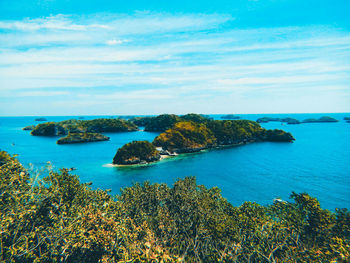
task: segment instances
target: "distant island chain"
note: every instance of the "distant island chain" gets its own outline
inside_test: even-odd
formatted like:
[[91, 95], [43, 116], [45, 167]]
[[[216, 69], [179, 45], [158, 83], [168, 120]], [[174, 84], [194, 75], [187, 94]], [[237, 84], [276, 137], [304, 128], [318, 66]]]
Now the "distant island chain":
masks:
[[[192, 153], [210, 149], [216, 149], [231, 146], [236, 146], [254, 142], [293, 142], [295, 139], [292, 134], [279, 129], [269, 130], [261, 127], [259, 123], [265, 123], [273, 121], [290, 124], [334, 122], [339, 122], [336, 119], [325, 116], [318, 119], [307, 119], [300, 121], [293, 118], [276, 118], [266, 117], [260, 118], [255, 121], [240, 119], [238, 115], [229, 114], [221, 116], [221, 120], [214, 120], [207, 115], [190, 113], [185, 115], [180, 116], [172, 114], [163, 114], [158, 116], [136, 117], [130, 116], [122, 118], [101, 118], [90, 120], [83, 120], [83, 118], [67, 120], [58, 122], [47, 122], [24, 127], [23, 130], [31, 130], [31, 135], [36, 136], [60, 136], [56, 144], [66, 144], [81, 143], [103, 141], [107, 141], [111, 138], [102, 134], [104, 132], [131, 132], [140, 130], [140, 127], [144, 127], [144, 131], [161, 133], [151, 142], [147, 141], [133, 141], [126, 144], [117, 150], [112, 163], [119, 166], [128, 165], [147, 164], [161, 160], [167, 157], [174, 156], [185, 153]], [[37, 118], [36, 121], [46, 121], [46, 118]], [[350, 118], [346, 117], [343, 119], [349, 123]]]

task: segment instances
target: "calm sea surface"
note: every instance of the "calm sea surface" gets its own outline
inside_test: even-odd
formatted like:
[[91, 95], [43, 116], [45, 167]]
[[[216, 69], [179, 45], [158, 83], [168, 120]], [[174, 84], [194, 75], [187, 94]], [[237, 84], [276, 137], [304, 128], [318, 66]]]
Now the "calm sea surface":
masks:
[[[111, 137], [110, 141], [83, 144], [63, 145], [56, 145], [56, 137], [42, 137], [30, 136], [30, 132], [21, 130], [24, 126], [36, 124], [35, 117], [0, 117], [0, 149], [5, 150], [12, 154], [18, 154], [18, 159], [28, 168], [31, 162], [36, 170], [46, 165], [49, 160], [55, 169], [74, 167], [82, 182], [93, 182], [93, 188], [111, 189], [113, 193], [118, 193], [120, 188], [128, 186], [135, 182], [148, 180], [152, 182], [161, 182], [172, 184], [176, 179], [191, 175], [197, 177], [198, 183], [208, 186], [217, 186], [222, 189], [222, 194], [234, 205], [239, 205], [245, 201], [253, 201], [263, 204], [270, 204], [274, 198], [278, 197], [287, 200], [291, 192], [306, 192], [318, 198], [322, 207], [333, 210], [337, 207], [350, 208], [350, 123], [346, 123], [342, 118], [350, 114], [284, 114], [238, 115], [243, 119], [255, 120], [260, 117], [291, 117], [300, 120], [313, 117], [330, 116], [338, 119], [339, 123], [312, 123], [296, 125], [282, 125], [278, 122], [265, 123], [261, 125], [269, 129], [278, 128], [291, 132], [297, 140], [293, 143], [257, 143], [231, 148], [181, 156], [143, 167], [135, 167], [119, 168], [106, 165], [110, 163], [119, 147], [133, 140], [147, 140], [152, 141], [157, 134], [143, 131], [124, 133], [104, 133]], [[47, 116], [48, 121], [58, 121], [75, 118], [71, 116], [53, 117]], [[97, 116], [85, 116], [85, 119], [97, 118]], [[219, 120], [221, 115], [210, 115]]]

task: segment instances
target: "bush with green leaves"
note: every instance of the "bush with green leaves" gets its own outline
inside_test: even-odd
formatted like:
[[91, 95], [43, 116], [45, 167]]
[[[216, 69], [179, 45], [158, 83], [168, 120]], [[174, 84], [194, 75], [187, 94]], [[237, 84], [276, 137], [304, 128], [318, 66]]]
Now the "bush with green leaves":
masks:
[[0, 262], [7, 262], [245, 262], [271, 263], [276, 262], [350, 262], [350, 213], [345, 209], [337, 209], [335, 213], [321, 208], [318, 200], [305, 193], [291, 193], [292, 202], [277, 202], [268, 206], [262, 206], [256, 203], [246, 202], [236, 208], [223, 198], [218, 187], [208, 188], [198, 184], [193, 176], [177, 180], [172, 187], [163, 184], [137, 183], [132, 186], [122, 189], [120, 196], [111, 196], [108, 191], [94, 190], [86, 183], [80, 183], [78, 176], [71, 174], [69, 170], [63, 169], [57, 172], [50, 170], [45, 178], [38, 180], [32, 175], [15, 159], [4, 152], [0, 152]]

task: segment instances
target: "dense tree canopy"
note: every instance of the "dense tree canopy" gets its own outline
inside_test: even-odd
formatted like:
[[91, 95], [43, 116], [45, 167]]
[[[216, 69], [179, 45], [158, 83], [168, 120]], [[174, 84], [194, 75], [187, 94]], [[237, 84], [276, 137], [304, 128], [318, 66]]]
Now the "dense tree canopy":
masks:
[[119, 148], [116, 154], [113, 159], [113, 163], [116, 164], [136, 164], [144, 162], [149, 162], [156, 161], [160, 159], [160, 155], [158, 151], [156, 149], [154, 145], [147, 141], [133, 141], [133, 142], [125, 144], [123, 147]]
[[170, 129], [156, 137], [152, 144], [159, 146], [172, 151], [184, 151], [188, 150], [199, 149], [209, 147], [214, 144], [216, 140], [213, 134], [205, 125], [187, 121], [185, 122], [178, 122]]
[[32, 135], [43, 136], [50, 136], [67, 135], [69, 132], [74, 133], [81, 133], [88, 132], [92, 133], [111, 132], [119, 132], [134, 131], [138, 130], [137, 126], [131, 122], [121, 119], [114, 119], [98, 118], [100, 119], [86, 120], [75, 120], [75, 119], [58, 122], [50, 122], [39, 124], [32, 129], [31, 133]]

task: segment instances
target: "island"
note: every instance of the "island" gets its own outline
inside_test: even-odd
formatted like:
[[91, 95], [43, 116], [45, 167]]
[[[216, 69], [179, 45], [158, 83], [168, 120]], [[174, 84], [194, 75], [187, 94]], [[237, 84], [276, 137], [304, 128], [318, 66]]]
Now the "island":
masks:
[[[175, 123], [173, 127], [158, 135], [152, 143], [154, 147], [150, 147], [151, 143], [147, 144], [149, 150], [153, 155], [157, 150], [159, 155], [176, 155], [186, 153], [193, 153], [208, 149], [215, 149], [230, 146], [235, 146], [255, 142], [292, 142], [295, 140], [292, 134], [279, 129], [271, 130], [264, 129], [256, 122], [248, 120], [209, 120], [204, 123], [198, 123], [191, 121], [183, 121]], [[150, 162], [144, 158], [140, 158], [138, 151], [135, 151], [137, 141], [122, 146], [117, 152], [113, 160], [113, 164], [121, 164], [125, 165], [146, 163]], [[160, 157], [151, 159], [151, 162], [160, 160]], [[115, 161], [119, 158], [124, 161]], [[127, 158], [119, 157], [121, 155]]]
[[38, 118], [36, 118], [35, 121], [47, 121], [47, 119], [42, 117]]
[[301, 122], [296, 119], [288, 117], [284, 118], [280, 118], [266, 117], [261, 117], [263, 118], [258, 118], [257, 121], [259, 123], [277, 122], [280, 122], [290, 124], [301, 124], [299, 123]]
[[[128, 132], [137, 131], [138, 127], [130, 121], [119, 119], [114, 119], [98, 118], [100, 119], [86, 120], [78, 120], [74, 119], [57, 122], [50, 122], [42, 123], [32, 127], [31, 135], [36, 136], [67, 136], [58, 140], [57, 144], [77, 143], [90, 142], [110, 140], [108, 139], [110, 138], [99, 133], [106, 132]], [[22, 129], [28, 128], [29, 126]]]
[[344, 120], [349, 121], [350, 121], [350, 117], [344, 117]]
[[63, 137], [57, 140], [56, 144], [66, 144], [83, 143], [87, 142], [106, 141], [110, 139], [110, 138], [99, 133], [70, 133], [65, 137]]
[[123, 165], [140, 164], [144, 164], [160, 160], [161, 157], [155, 146], [151, 143], [147, 141], [133, 141], [133, 142], [125, 144], [123, 147], [119, 148], [116, 154], [113, 159], [113, 164]]
[[211, 119], [209, 116], [201, 114], [190, 113], [188, 114], [179, 116], [174, 114], [164, 114], [157, 116], [153, 117], [147, 116], [149, 117], [135, 117], [131, 119], [130, 120], [130, 121], [138, 126], [140, 126], [145, 127], [144, 131], [159, 132], [163, 132], [172, 127], [175, 123], [183, 121], [192, 121], [198, 123], [204, 123]]
[[226, 114], [228, 115], [223, 115], [219, 118], [224, 119], [233, 120], [240, 119], [240, 117], [233, 114]]
[[128, 121], [119, 119], [109, 119], [99, 118], [101, 119], [85, 120], [67, 120], [59, 122], [49, 122], [43, 123], [38, 125], [32, 130], [31, 135], [38, 136], [54, 136], [67, 135], [69, 131], [75, 133], [84, 132], [96, 133], [107, 132], [122, 132], [137, 131], [138, 127], [134, 124]]
[[31, 125], [27, 126], [21, 129], [24, 130], [33, 130], [35, 127], [35, 125]]
[[328, 116], [324, 116], [322, 117], [321, 117], [317, 119], [313, 118], [309, 118], [302, 121], [304, 123], [326, 123], [333, 122], [337, 122], [339, 121], [334, 118]]
[[144, 130], [147, 131], [158, 132], [162, 132], [170, 128], [176, 123], [182, 120], [181, 119], [179, 116], [178, 116], [174, 114], [163, 114], [156, 117], [152, 118], [149, 119], [146, 125]]

